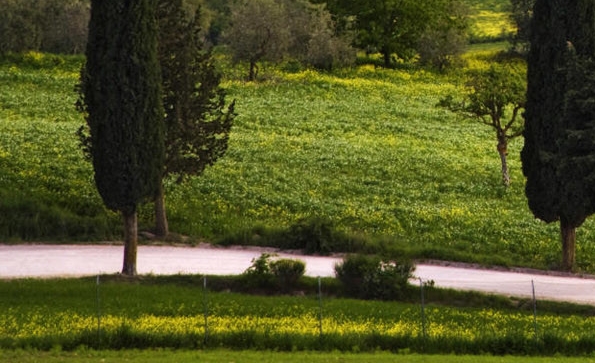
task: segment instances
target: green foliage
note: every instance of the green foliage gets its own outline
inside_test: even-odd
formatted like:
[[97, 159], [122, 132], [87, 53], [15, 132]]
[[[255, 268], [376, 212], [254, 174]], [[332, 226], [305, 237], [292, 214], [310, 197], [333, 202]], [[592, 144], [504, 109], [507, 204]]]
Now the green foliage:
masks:
[[495, 131], [498, 152], [502, 163], [502, 176], [503, 184], [507, 187], [511, 183], [507, 163], [508, 145], [511, 140], [522, 135], [524, 124], [522, 117], [522, 112], [525, 105], [526, 79], [526, 73], [523, 64], [506, 63], [502, 64], [490, 64], [489, 69], [471, 72], [467, 81], [467, 90], [463, 101], [456, 102], [451, 95], [446, 96], [438, 105], [449, 109], [490, 127]]
[[315, 216], [299, 219], [286, 228], [274, 228], [258, 225], [246, 230], [234, 231], [215, 242], [222, 245], [247, 245], [267, 247], [274, 247], [292, 250], [299, 250], [303, 253], [312, 254], [328, 255], [332, 252], [354, 252], [369, 248], [373, 249], [374, 241], [361, 236], [351, 235], [342, 230], [330, 218]]
[[[157, 20], [159, 27], [159, 37], [158, 54], [161, 71], [162, 99], [165, 111], [164, 122], [164, 137], [165, 149], [163, 178], [174, 175], [179, 182], [191, 175], [200, 175], [206, 167], [214, 164], [227, 150], [229, 135], [234, 117], [234, 102], [225, 108], [225, 92], [220, 86], [221, 76], [216, 69], [211, 53], [206, 47], [202, 39], [200, 23], [202, 18], [198, 10], [193, 12], [185, 9], [183, 0], [175, 1], [158, 1], [157, 6]], [[160, 238], [169, 234], [166, 212], [163, 181], [159, 180], [159, 189], [155, 204], [155, 232]]]
[[[376, 1], [330, 0], [327, 4], [336, 17], [347, 27], [353, 27], [356, 35], [355, 43], [358, 48], [371, 52], [379, 52], [383, 58], [383, 65], [388, 68], [394, 65], [393, 56], [400, 60], [409, 60], [415, 57], [421, 48], [423, 52], [423, 61], [429, 63], [436, 61], [444, 62], [449, 55], [456, 54], [462, 51], [461, 44], [466, 35], [466, 23], [457, 11], [461, 9], [459, 1], [449, 0], [433, 0], [420, 2], [409, 0], [402, 1], [386, 0]], [[452, 49], [448, 50], [449, 45]]]
[[255, 1], [241, 1], [232, 9], [231, 26], [224, 35], [225, 43], [229, 46], [234, 61], [247, 61], [250, 65], [249, 81], [255, 80], [258, 72], [257, 63], [263, 60], [268, 61], [279, 61], [285, 55], [290, 44], [290, 29], [286, 26], [288, 20], [285, 13], [285, 9], [281, 3], [274, 0], [259, 0]]
[[285, 241], [285, 247], [292, 249], [299, 249], [308, 254], [312, 254], [316, 253], [323, 254], [328, 254], [334, 251], [341, 251], [345, 247], [345, 241], [349, 238], [335, 229], [336, 227], [331, 220], [323, 217], [310, 217], [298, 221], [290, 226]]
[[83, 118], [74, 110], [76, 95], [73, 91], [81, 65], [81, 57], [71, 56], [65, 57], [33, 52], [22, 54], [11, 54], [0, 60], [0, 166], [0, 208], [4, 217], [0, 219], [0, 230], [4, 240], [52, 241], [73, 240], [109, 240], [120, 234], [118, 218], [103, 207], [92, 181], [92, 170], [81, 154], [74, 135]]
[[105, 1], [93, 1], [86, 56], [86, 64], [81, 76], [79, 108], [85, 115], [89, 132], [88, 144], [93, 163], [97, 188], [108, 208], [128, 214], [135, 213], [140, 202], [154, 198], [157, 192], [163, 168], [163, 108], [161, 100], [161, 82], [157, 54], [157, 27], [154, 17], [152, 0], [130, 4], [109, 3]]
[[0, 15], [0, 53], [13, 52], [36, 51], [73, 54], [83, 52], [86, 43], [87, 33], [87, 27], [89, 19], [89, 0], [45, 0], [41, 1], [15, 0], [0, 0], [0, 7], [2, 11]]
[[517, 51], [523, 54], [528, 54], [531, 36], [531, 23], [533, 8], [535, 4], [535, 0], [511, 0], [512, 9], [511, 12], [511, 18], [516, 28], [516, 32], [512, 38], [512, 44], [513, 50]]
[[274, 254], [263, 253], [260, 257], [252, 260], [252, 265], [244, 272], [243, 276], [247, 285], [252, 287], [265, 289], [276, 288], [285, 291], [294, 287], [300, 278], [304, 275], [305, 269], [305, 263], [299, 260], [285, 259], [272, 259], [277, 256]]
[[[593, 177], [591, 173], [595, 151], [590, 141], [583, 141], [592, 136], [592, 126], [594, 113], [592, 88], [594, 68], [590, 60], [595, 54], [595, 14], [590, 2], [578, 1], [569, 6], [557, 1], [546, 2], [538, 0], [535, 5], [531, 44], [528, 60], [528, 84], [527, 95], [525, 145], [522, 152], [523, 170], [527, 180], [526, 194], [532, 211], [536, 217], [548, 222], [560, 221], [563, 251], [563, 269], [570, 270], [574, 268], [575, 254], [576, 228], [582, 225], [586, 218], [595, 212], [595, 201], [591, 198]], [[557, 14], [564, 8], [563, 17]]]
[[346, 40], [335, 36], [335, 27], [330, 15], [323, 6], [313, 6], [307, 1], [261, 0], [239, 1], [232, 7], [231, 25], [224, 34], [224, 42], [228, 47], [235, 61], [246, 61], [249, 65], [249, 74], [248, 78], [251, 82], [256, 79], [258, 72], [258, 63], [264, 61], [279, 62], [287, 56], [291, 56], [307, 65], [321, 69], [330, 70], [334, 67], [351, 64], [355, 57], [355, 52], [351, 50]]
[[283, 287], [291, 287], [295, 286], [299, 279], [304, 275], [306, 266], [304, 262], [299, 260], [287, 259], [278, 259], [270, 263], [271, 273], [275, 276], [279, 283]]
[[200, 36], [200, 12], [189, 13], [184, 9], [182, 0], [176, 1], [159, 1], [158, 6], [159, 38], [159, 62], [161, 67], [163, 100], [165, 111], [165, 175], [178, 175], [178, 181], [191, 175], [200, 175], [206, 166], [213, 165], [226, 151], [234, 114], [232, 104], [225, 108], [225, 91], [220, 87], [221, 76], [216, 69], [211, 53], [206, 47]]
[[378, 256], [358, 255], [347, 255], [343, 261], [335, 266], [336, 277], [342, 282], [347, 295], [352, 297], [366, 299], [393, 300], [404, 298], [408, 282], [415, 268], [411, 262], [407, 261], [399, 261], [382, 259]]

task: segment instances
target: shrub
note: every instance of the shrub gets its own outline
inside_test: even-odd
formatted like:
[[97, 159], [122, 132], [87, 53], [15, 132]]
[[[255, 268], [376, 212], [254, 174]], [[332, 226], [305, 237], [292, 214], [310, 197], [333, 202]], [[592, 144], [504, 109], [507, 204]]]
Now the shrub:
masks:
[[297, 282], [303, 275], [305, 271], [305, 264], [303, 261], [288, 259], [282, 259], [272, 260], [276, 255], [267, 253], [263, 253], [260, 257], [252, 260], [252, 264], [243, 274], [246, 280], [246, 284], [254, 287], [267, 289], [272, 287], [284, 289], [294, 287]]
[[304, 275], [305, 271], [305, 264], [302, 260], [284, 259], [280, 259], [275, 261], [271, 262], [269, 266], [270, 270], [282, 287], [290, 287], [294, 286], [300, 278]]
[[318, 254], [327, 255], [333, 252], [350, 252], [354, 250], [354, 244], [363, 244], [357, 241], [352, 237], [337, 229], [334, 222], [325, 217], [312, 216], [298, 220], [297, 222], [290, 226], [284, 237], [284, 242], [281, 244], [283, 248], [295, 249], [299, 249], [308, 254]]
[[356, 254], [345, 257], [342, 262], [335, 266], [335, 271], [336, 277], [343, 283], [345, 293], [351, 297], [366, 299], [393, 300], [401, 298], [405, 292], [406, 288], [414, 270], [413, 264], [409, 261], [384, 260], [377, 256], [372, 256]]

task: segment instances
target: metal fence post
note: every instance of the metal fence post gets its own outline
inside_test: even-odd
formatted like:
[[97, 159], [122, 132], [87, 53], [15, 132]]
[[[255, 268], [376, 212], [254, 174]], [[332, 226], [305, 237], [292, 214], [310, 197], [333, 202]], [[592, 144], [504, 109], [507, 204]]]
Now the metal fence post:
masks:
[[425, 342], [426, 336], [426, 324], [425, 309], [425, 305], [424, 288], [423, 281], [420, 277], [419, 279], [420, 283], [421, 303], [421, 316], [422, 322], [421, 320], [422, 326], [422, 335]]
[[322, 341], [323, 333], [323, 327], [322, 323], [323, 315], [322, 296], [321, 287], [321, 277], [318, 277], [318, 290], [319, 310], [319, 337]]
[[209, 328], [208, 330], [208, 297], [207, 282], [207, 278], [205, 275], [203, 278], [203, 303], [204, 325], [204, 331], [205, 329], [204, 338], [204, 343], [205, 347], [207, 346], [208, 342]]
[[97, 318], [97, 348], [100, 349], [101, 347], [101, 319], [100, 288], [100, 275], [97, 275], [96, 280], [96, 296]]
[[536, 297], [535, 293], [535, 289], [534, 280], [531, 280], [532, 289], [533, 317], [535, 339], [537, 340], [538, 339], [538, 335], [537, 316]]

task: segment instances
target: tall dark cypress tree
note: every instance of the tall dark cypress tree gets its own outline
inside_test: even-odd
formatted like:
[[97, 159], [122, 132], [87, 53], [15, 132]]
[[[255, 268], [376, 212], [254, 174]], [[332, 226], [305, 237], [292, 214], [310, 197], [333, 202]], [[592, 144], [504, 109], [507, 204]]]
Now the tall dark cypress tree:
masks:
[[[212, 165], [226, 152], [229, 135], [235, 114], [233, 101], [226, 110], [225, 103], [225, 92], [220, 86], [221, 76], [217, 71], [210, 51], [206, 50], [200, 33], [199, 10], [193, 14], [185, 9], [183, 0], [158, 0], [159, 44], [159, 59], [162, 71], [163, 102], [165, 109], [165, 176], [175, 175], [178, 182], [190, 175], [200, 175], [208, 165]], [[168, 229], [163, 186], [155, 202], [156, 234], [162, 237], [168, 235]]]
[[580, 0], [569, 2], [561, 0], [537, 0], [533, 14], [532, 35], [528, 63], [528, 83], [525, 119], [525, 144], [521, 154], [524, 173], [527, 179], [526, 189], [529, 205], [535, 216], [549, 223], [559, 220], [563, 254], [562, 269], [572, 270], [575, 262], [576, 229], [595, 211], [595, 190], [593, 186], [595, 165], [595, 94], [592, 90], [595, 85], [595, 67], [591, 64], [595, 51], [595, 16], [593, 0]]
[[137, 227], [137, 205], [142, 201], [155, 199], [158, 189], [158, 181], [163, 170], [164, 153], [160, 70], [157, 55], [157, 31], [154, 0], [92, 0], [88, 45], [86, 51], [86, 63], [81, 76], [81, 97], [79, 105], [86, 114], [86, 120], [89, 127], [89, 135], [86, 145], [92, 159], [96, 186], [106, 206], [121, 213], [124, 221], [124, 258], [122, 274], [136, 275]]

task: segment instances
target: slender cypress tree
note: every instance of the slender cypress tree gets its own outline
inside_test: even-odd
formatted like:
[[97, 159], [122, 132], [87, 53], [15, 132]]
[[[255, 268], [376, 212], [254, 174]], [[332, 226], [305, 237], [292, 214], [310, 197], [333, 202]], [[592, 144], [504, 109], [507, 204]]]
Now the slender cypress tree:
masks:
[[157, 53], [157, 31], [154, 0], [92, 0], [88, 43], [86, 51], [86, 63], [81, 76], [79, 107], [86, 113], [89, 134], [86, 145], [92, 159], [96, 186], [106, 206], [121, 213], [124, 221], [124, 260], [122, 274], [136, 275], [137, 227], [137, 205], [142, 201], [154, 199], [157, 193], [158, 185], [163, 169], [163, 110], [161, 98], [161, 79]]
[[592, 61], [595, 54], [595, 2], [591, 0], [579, 0], [570, 2], [558, 0], [537, 0], [533, 14], [531, 45], [528, 60], [528, 80], [525, 133], [525, 144], [521, 154], [524, 173], [527, 179], [526, 189], [529, 205], [535, 216], [548, 223], [556, 221], [560, 222], [563, 255], [562, 268], [566, 270], [573, 269], [575, 261], [576, 230], [595, 209], [595, 174], [595, 91], [595, 68]]
[[[191, 14], [184, 9], [182, 0], [158, 0], [159, 42], [159, 59], [162, 71], [163, 102], [165, 109], [165, 176], [176, 175], [178, 183], [190, 175], [200, 175], [206, 167], [213, 164], [226, 152], [233, 119], [235, 115], [233, 102], [225, 109], [225, 92], [220, 86], [220, 76], [216, 69], [211, 53], [205, 49], [200, 33], [199, 12]], [[168, 230], [163, 185], [159, 179], [160, 191], [155, 203], [156, 235], [167, 236]]]

